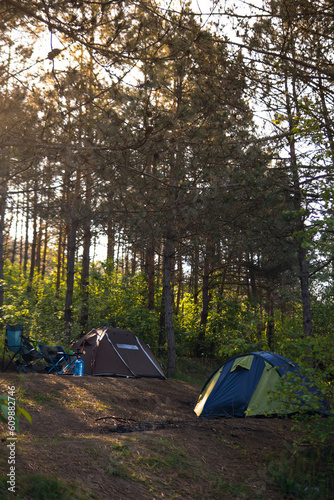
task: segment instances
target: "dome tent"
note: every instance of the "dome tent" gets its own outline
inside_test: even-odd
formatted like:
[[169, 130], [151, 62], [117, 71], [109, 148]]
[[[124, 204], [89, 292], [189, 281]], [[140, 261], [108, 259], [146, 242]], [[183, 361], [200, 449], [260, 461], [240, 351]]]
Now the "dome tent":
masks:
[[148, 345], [141, 341], [130, 331], [117, 328], [101, 328], [93, 330], [77, 341], [71, 347], [72, 352], [80, 352], [80, 356], [84, 363], [84, 375], [96, 375], [131, 377], [141, 377], [166, 378], [160, 364], [151, 351]]
[[[307, 400], [311, 394], [314, 399], [314, 403], [320, 413], [329, 414], [330, 408], [319, 389], [312, 384], [306, 377], [302, 376], [298, 365], [278, 354], [265, 352], [254, 352], [232, 358], [219, 367], [208, 379], [202, 390], [194, 410], [197, 416], [209, 418], [213, 417], [234, 416], [238, 417], [268, 415], [284, 415], [294, 413], [304, 405], [303, 394]], [[269, 397], [268, 393], [278, 394], [280, 377], [285, 377], [288, 373], [292, 373], [298, 386], [296, 392], [298, 396], [298, 407], [283, 402], [281, 398]]]

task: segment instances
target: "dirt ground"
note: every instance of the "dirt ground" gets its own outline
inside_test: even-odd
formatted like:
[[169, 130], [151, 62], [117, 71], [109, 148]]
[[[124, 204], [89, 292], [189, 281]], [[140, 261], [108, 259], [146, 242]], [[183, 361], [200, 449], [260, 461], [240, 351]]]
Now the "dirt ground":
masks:
[[[18, 374], [6, 372], [0, 376], [0, 392], [6, 393], [8, 386], [14, 386], [18, 404], [31, 413], [32, 425], [21, 419], [17, 445], [16, 468], [18, 477], [33, 474], [45, 474], [76, 485], [78, 498], [91, 498], [115, 500], [180, 499], [211, 499], [258, 498], [275, 500], [283, 497], [276, 491], [272, 476], [281, 459], [292, 449], [293, 432], [291, 420], [258, 418], [241, 419], [231, 418], [208, 420], [198, 419], [193, 410], [200, 391], [199, 387], [179, 381], [172, 380], [61, 376], [40, 374]], [[0, 470], [4, 477], [7, 472], [6, 425], [1, 424]]]

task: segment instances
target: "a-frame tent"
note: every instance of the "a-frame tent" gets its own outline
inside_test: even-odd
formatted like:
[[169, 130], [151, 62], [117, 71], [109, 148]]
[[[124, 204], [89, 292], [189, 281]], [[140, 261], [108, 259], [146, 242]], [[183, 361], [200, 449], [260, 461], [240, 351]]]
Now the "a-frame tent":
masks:
[[75, 353], [79, 352], [81, 358], [84, 362], [84, 374], [97, 376], [143, 377], [160, 378], [166, 379], [166, 377], [160, 364], [147, 344], [141, 341], [130, 331], [117, 328], [99, 328], [94, 329], [76, 342], [71, 346], [71, 350]]

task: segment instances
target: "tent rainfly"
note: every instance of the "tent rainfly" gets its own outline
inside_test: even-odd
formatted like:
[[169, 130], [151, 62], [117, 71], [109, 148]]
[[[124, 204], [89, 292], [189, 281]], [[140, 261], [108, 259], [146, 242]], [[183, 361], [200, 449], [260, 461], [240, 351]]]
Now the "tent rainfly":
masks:
[[160, 364], [151, 351], [148, 345], [141, 341], [130, 331], [117, 328], [101, 328], [94, 329], [72, 345], [71, 348], [74, 352], [80, 352], [81, 359], [84, 361], [84, 375], [104, 376], [137, 377], [166, 378]]
[[[302, 408], [309, 397], [314, 398], [315, 411], [326, 414], [330, 414], [330, 408], [319, 389], [312, 384], [306, 377], [302, 376], [298, 365], [280, 355], [270, 352], [253, 352], [229, 359], [210, 376], [202, 390], [194, 410], [198, 417], [211, 418], [229, 416], [243, 417], [267, 415], [283, 415], [295, 413]], [[285, 403], [279, 392], [280, 388], [279, 383], [281, 377], [285, 377], [289, 372], [293, 372], [292, 378], [297, 385], [296, 393], [298, 404], [294, 406], [290, 403]]]

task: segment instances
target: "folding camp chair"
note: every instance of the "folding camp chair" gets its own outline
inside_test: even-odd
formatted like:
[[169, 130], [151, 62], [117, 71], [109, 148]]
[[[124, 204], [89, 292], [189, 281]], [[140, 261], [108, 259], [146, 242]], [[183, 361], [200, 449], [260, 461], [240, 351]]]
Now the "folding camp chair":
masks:
[[[20, 372], [22, 369], [25, 373], [29, 367], [36, 372], [34, 366], [38, 360], [42, 358], [41, 354], [37, 350], [30, 342], [28, 338], [23, 336], [23, 325], [6, 325], [6, 336], [3, 354], [2, 367], [4, 373], [11, 364], [13, 364], [16, 371]], [[10, 358], [5, 367], [4, 366], [4, 362], [5, 352], [7, 352]]]
[[69, 370], [73, 375], [74, 373], [73, 367], [75, 359], [71, 360], [72, 354], [66, 353], [62, 346], [49, 346], [41, 344], [38, 344], [38, 348], [43, 357], [45, 364], [45, 372], [49, 374], [50, 373], [54, 372], [58, 374], [69, 373]]
[[28, 338], [24, 337], [22, 337], [21, 358], [22, 356], [23, 364], [23, 369], [25, 372], [27, 368], [29, 368], [36, 372], [35, 366], [38, 362], [39, 361], [43, 360], [43, 356], [42, 355], [32, 344]]
[[[10, 325], [6, 325], [6, 335], [3, 353], [2, 368], [3, 372], [7, 370], [8, 367], [12, 364], [20, 364], [20, 354], [22, 345], [23, 325], [16, 325], [12, 326]], [[9, 354], [9, 361], [4, 368], [4, 363], [5, 353]]]

